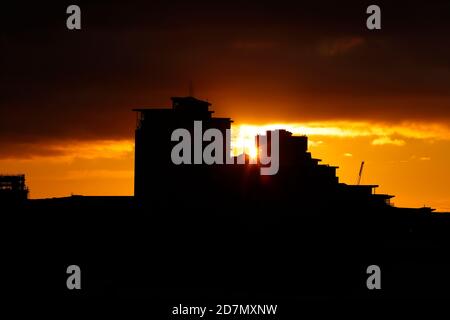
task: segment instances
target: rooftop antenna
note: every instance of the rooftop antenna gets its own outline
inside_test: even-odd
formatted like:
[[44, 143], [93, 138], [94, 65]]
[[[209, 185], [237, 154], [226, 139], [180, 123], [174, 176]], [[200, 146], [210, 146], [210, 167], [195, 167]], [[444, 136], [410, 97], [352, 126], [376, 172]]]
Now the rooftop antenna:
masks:
[[360, 185], [362, 177], [362, 176], [364, 165], [365, 162], [363, 161], [362, 160], [358, 176], [357, 185]]
[[192, 97], [194, 96], [194, 91], [192, 79], [189, 83], [189, 96]]

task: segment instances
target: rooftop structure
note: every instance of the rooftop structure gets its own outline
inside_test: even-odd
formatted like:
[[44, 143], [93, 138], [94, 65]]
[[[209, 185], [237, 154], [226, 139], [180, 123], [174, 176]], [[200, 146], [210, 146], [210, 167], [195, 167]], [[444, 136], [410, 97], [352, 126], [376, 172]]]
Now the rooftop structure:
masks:
[[[172, 97], [172, 107], [160, 108], [144, 108], [134, 109], [137, 113], [135, 153], [135, 196], [138, 202], [173, 204], [174, 199], [186, 205], [226, 203], [223, 201], [234, 203], [275, 202], [288, 205], [300, 200], [302, 206], [332, 205], [389, 206], [390, 195], [374, 195], [374, 186], [359, 185], [355, 186], [340, 183], [336, 173], [338, 167], [318, 163], [322, 160], [313, 158], [307, 149], [308, 141], [307, 136], [294, 136], [286, 130], [277, 130], [279, 134], [279, 170], [277, 175], [262, 177], [259, 170], [260, 162], [251, 165], [247, 159], [244, 165], [206, 165], [202, 164], [188, 165], [173, 165], [171, 158], [171, 151], [176, 142], [171, 142], [171, 134], [175, 129], [184, 128], [193, 135], [194, 121], [201, 120], [203, 129], [215, 128], [221, 131], [224, 137], [226, 130], [231, 128], [232, 120], [228, 118], [218, 118], [211, 116], [214, 112], [208, 109], [212, 103], [190, 97]], [[258, 149], [261, 145], [261, 141], [267, 141], [267, 152], [271, 153], [270, 146], [272, 131], [268, 131], [263, 140], [261, 135], [255, 137]], [[227, 151], [224, 146], [223, 155]], [[244, 155], [244, 160], [249, 158]], [[191, 157], [194, 153], [192, 148]]]
[[0, 175], [0, 200], [10, 202], [18, 202], [26, 200], [28, 196], [28, 189], [25, 183], [25, 175]]

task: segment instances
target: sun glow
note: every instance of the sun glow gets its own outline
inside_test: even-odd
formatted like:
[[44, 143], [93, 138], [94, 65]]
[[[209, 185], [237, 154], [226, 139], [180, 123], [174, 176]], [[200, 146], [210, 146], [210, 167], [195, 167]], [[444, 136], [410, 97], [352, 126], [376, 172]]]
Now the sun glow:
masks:
[[[309, 149], [315, 158], [323, 159], [323, 163], [338, 166], [339, 182], [354, 184], [362, 160], [367, 164], [364, 174], [364, 183], [380, 184], [380, 191], [395, 195], [395, 205], [417, 207], [425, 204], [441, 211], [450, 211], [450, 200], [448, 196], [448, 182], [450, 175], [448, 168], [448, 160], [450, 156], [450, 128], [444, 124], [422, 123], [404, 123], [392, 124], [365, 122], [323, 121], [321, 122], [289, 123], [274, 123], [262, 125], [254, 125], [234, 123], [231, 130], [231, 148], [233, 157], [246, 153], [252, 160], [258, 156], [255, 137], [259, 134], [265, 134], [267, 130], [284, 129], [296, 135], [307, 135]], [[133, 185], [134, 141], [130, 139], [115, 140], [68, 141], [25, 146], [15, 153], [0, 159], [0, 166], [6, 172], [26, 174], [32, 198], [66, 196], [71, 194], [98, 195], [133, 195]]]
[[450, 140], [450, 127], [439, 124], [405, 123], [393, 124], [361, 122], [333, 121], [325, 121], [323, 122], [291, 123], [278, 123], [259, 125], [251, 125], [245, 124], [235, 125], [232, 129], [232, 136], [236, 142], [235, 146], [238, 148], [244, 146], [251, 146], [255, 144], [255, 137], [259, 134], [265, 134], [268, 130], [284, 129], [290, 132], [294, 135], [323, 136], [344, 138], [367, 137], [372, 138], [372, 145], [379, 145], [390, 144], [392, 145], [403, 146], [405, 143], [404, 139], [423, 139], [431, 141], [440, 140]]
[[251, 159], [257, 159], [258, 155], [258, 150], [256, 146], [257, 145], [250, 147], [248, 151], [248, 155], [249, 155]]

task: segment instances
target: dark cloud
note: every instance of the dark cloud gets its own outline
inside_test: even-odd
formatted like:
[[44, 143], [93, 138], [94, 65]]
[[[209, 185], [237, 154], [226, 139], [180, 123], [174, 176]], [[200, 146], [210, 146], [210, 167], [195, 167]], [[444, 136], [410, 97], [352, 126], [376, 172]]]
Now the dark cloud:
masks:
[[153, 1], [146, 2], [79, 1], [82, 11], [82, 31], [68, 31], [65, 27], [65, 9], [71, 2], [63, 1], [57, 4], [43, 2], [17, 5], [5, 5], [2, 9], [0, 75], [0, 144], [5, 148], [7, 142], [18, 145], [56, 139], [108, 139], [133, 137], [134, 116], [129, 109], [139, 106], [167, 104], [169, 96], [186, 94], [189, 81], [193, 79], [197, 94], [214, 102], [219, 114], [228, 114], [239, 120], [254, 121], [275, 119], [300, 121], [304, 119], [371, 119], [387, 121], [415, 120], [449, 122], [450, 113], [450, 3], [446, 1], [415, 1], [377, 2], [382, 9], [382, 30], [371, 32], [365, 26], [367, 1], [326, 2], [278, 1]]

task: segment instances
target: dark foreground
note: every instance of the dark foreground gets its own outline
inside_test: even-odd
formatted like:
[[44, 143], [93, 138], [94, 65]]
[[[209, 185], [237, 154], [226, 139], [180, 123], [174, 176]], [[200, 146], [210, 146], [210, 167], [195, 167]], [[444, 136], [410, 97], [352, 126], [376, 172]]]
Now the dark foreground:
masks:
[[[74, 197], [61, 200], [33, 201], [21, 208], [3, 214], [8, 258], [4, 263], [9, 269], [8, 279], [16, 296], [63, 296], [173, 299], [258, 298], [329, 298], [338, 297], [369, 298], [450, 298], [450, 264], [449, 257], [450, 217], [443, 214], [424, 214], [419, 211], [402, 211], [394, 208], [385, 212], [319, 212], [309, 208], [304, 211], [287, 208], [237, 208], [233, 213], [215, 207], [199, 212], [176, 210], [175, 206], [164, 208], [146, 208], [135, 205], [132, 198], [106, 198]], [[82, 272], [82, 290], [75, 292], [66, 288], [66, 267], [72, 264], [80, 265]], [[381, 268], [382, 290], [368, 290], [366, 268], [373, 263]]]

